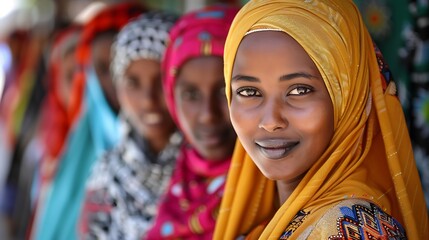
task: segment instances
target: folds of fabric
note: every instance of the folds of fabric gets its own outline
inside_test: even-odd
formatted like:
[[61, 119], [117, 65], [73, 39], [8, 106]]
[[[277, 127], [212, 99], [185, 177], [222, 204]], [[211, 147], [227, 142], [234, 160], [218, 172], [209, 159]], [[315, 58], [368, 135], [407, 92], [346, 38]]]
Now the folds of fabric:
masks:
[[[224, 59], [227, 98], [231, 96], [230, 89], [231, 73], [238, 46], [247, 32], [254, 29], [279, 29], [290, 35], [305, 49], [320, 71], [333, 103], [335, 132], [330, 145], [318, 161], [314, 164], [288, 199], [277, 209], [273, 203], [276, 194], [273, 182], [265, 178], [247, 155], [239, 142], [236, 147], [215, 234], [215, 239], [233, 239], [242, 234], [247, 234], [258, 225], [269, 222], [258, 237], [262, 239], [278, 239], [297, 212], [303, 209], [316, 210], [345, 198], [362, 198], [376, 203], [403, 224], [410, 239], [423, 239], [428, 237], [428, 219], [418, 174], [415, 165], [410, 142], [400, 103], [395, 95], [394, 83], [380, 74], [379, 68], [373, 44], [356, 7], [351, 1], [317, 0], [308, 1], [274, 0], [272, 1], [251, 1], [239, 12], [232, 25], [226, 42]], [[305, 228], [314, 222], [304, 221], [302, 227]], [[249, 196], [260, 196], [248, 203]], [[255, 194], [255, 189], [262, 195]]]
[[[27, 31], [22, 32], [18, 31], [9, 36], [8, 42], [12, 56], [12, 67], [6, 76], [5, 91], [0, 103], [0, 125], [2, 125], [2, 136], [0, 140], [2, 154], [2, 158], [4, 165], [5, 175], [0, 177], [1, 191], [2, 198], [0, 201], [0, 207], [16, 224], [16, 229], [23, 227], [26, 223], [27, 218], [17, 213], [24, 208], [24, 207], [19, 205], [25, 203], [25, 208], [23, 212], [28, 213], [29, 201], [29, 193], [19, 186], [25, 182], [27, 188], [31, 175], [27, 174], [33, 172], [27, 168], [26, 174], [22, 174], [21, 170], [27, 166], [25, 153], [35, 133], [39, 122], [39, 112], [45, 89], [43, 84], [44, 64], [41, 53], [45, 42], [45, 38], [31, 34]], [[33, 157], [39, 156], [34, 152]]]
[[[34, 206], [32, 210], [32, 216], [36, 215], [37, 207], [39, 203], [39, 198], [44, 199], [43, 193], [45, 188], [51, 181], [55, 173], [59, 155], [66, 139], [68, 131], [70, 127], [67, 116], [67, 107], [62, 100], [61, 92], [59, 92], [60, 78], [60, 69], [61, 61], [66, 54], [72, 54], [79, 38], [80, 28], [77, 26], [72, 26], [61, 31], [56, 37], [50, 49], [51, 53], [47, 68], [47, 93], [40, 114], [40, 126], [35, 137], [40, 144], [41, 157], [35, 170], [35, 175], [32, 188], [32, 199]], [[28, 232], [31, 232], [31, 222], [28, 228]]]
[[171, 180], [166, 193], [161, 202], [154, 225], [144, 238], [145, 239], [203, 239], [212, 239], [214, 229], [219, 206], [221, 201], [226, 175], [231, 161], [227, 159], [217, 162], [210, 162], [203, 158], [193, 149], [183, 145]]
[[72, 26], [59, 34], [51, 49], [52, 53], [49, 60], [48, 71], [48, 90], [45, 102], [42, 110], [39, 137], [43, 143], [44, 156], [40, 164], [41, 178], [42, 183], [51, 181], [55, 171], [58, 158], [65, 142], [70, 126], [67, 116], [67, 107], [62, 100], [61, 92], [59, 92], [60, 78], [60, 69], [61, 59], [65, 56], [66, 52], [72, 51], [76, 47], [81, 29], [77, 26]]
[[7, 140], [12, 145], [16, 144], [16, 143], [25, 112], [35, 80], [34, 74], [40, 55], [42, 48], [42, 44], [41, 40], [36, 38], [27, 32], [22, 32], [18, 31], [10, 35], [10, 46], [13, 50], [13, 67], [7, 77], [3, 95], [0, 103], [0, 119], [5, 126], [7, 131]]
[[114, 146], [118, 142], [119, 121], [108, 105], [104, 97], [100, 86], [94, 72], [90, 70], [87, 85], [85, 102], [87, 106], [68, 139], [67, 146], [63, 155], [51, 189], [48, 194], [46, 202], [41, 210], [41, 215], [36, 227], [36, 239], [77, 239], [77, 221], [80, 210], [83, 197], [84, 184], [94, 161], [101, 156], [104, 151]]

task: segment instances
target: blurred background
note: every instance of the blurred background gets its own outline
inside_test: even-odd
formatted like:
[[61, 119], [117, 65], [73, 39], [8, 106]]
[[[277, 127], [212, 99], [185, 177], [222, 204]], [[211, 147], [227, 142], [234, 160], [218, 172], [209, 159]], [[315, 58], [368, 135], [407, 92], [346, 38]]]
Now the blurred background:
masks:
[[[34, 135], [40, 118], [40, 110], [49, 85], [46, 80], [46, 64], [49, 53], [49, 47], [56, 32], [71, 23], [83, 23], [92, 17], [99, 9], [108, 4], [125, 1], [115, 0], [94, 1], [88, 0], [0, 0], [0, 120], [8, 124], [0, 124], [0, 205], [1, 209], [0, 226], [0, 239], [22, 239], [27, 219], [18, 218], [21, 213], [13, 203], [19, 203], [19, 197], [15, 194], [19, 189], [28, 185], [20, 185], [20, 179], [30, 171], [23, 162], [24, 154], [37, 154], [37, 150], [28, 152], [30, 140]], [[426, 200], [429, 204], [429, 0], [355, 0], [374, 40], [382, 51], [386, 60], [389, 64], [398, 88], [398, 94], [402, 102], [413, 144], [415, 158], [426, 194]], [[135, 0], [150, 9], [160, 9], [181, 14], [214, 3], [224, 3], [242, 6], [247, 0]]]

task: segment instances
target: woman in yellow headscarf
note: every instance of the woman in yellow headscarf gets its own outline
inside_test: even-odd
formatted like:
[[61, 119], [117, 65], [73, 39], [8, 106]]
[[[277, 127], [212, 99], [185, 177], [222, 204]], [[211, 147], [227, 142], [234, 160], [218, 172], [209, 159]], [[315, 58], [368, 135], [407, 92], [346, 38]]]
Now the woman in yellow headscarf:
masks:
[[358, 10], [351, 0], [261, 0], [248, 2], [237, 15], [231, 27], [225, 46], [225, 69], [226, 92], [230, 107], [231, 120], [239, 138], [237, 142], [218, 219], [214, 239], [235, 239], [243, 235], [250, 239], [429, 239], [428, 217], [418, 173], [415, 166], [411, 145], [401, 106], [396, 95], [396, 89], [388, 69], [365, 27]]

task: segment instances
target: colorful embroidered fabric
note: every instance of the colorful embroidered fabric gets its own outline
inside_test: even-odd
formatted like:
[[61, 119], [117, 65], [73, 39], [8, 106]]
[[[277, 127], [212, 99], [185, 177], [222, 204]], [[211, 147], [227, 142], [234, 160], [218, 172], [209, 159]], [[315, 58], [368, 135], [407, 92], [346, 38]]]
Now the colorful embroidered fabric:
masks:
[[[311, 225], [300, 237], [307, 239], [321, 239], [327, 236], [329, 240], [364, 239], [406, 239], [406, 234], [404, 229], [399, 222], [373, 203], [365, 200], [357, 199], [348, 199], [329, 206], [321, 219]], [[300, 210], [280, 238], [284, 240], [289, 239], [302, 223], [306, 221], [310, 213]]]
[[[212, 239], [215, 222], [223, 192], [226, 174], [230, 164], [230, 158], [214, 162], [203, 158], [189, 145], [183, 143], [170, 184], [160, 206], [158, 215], [153, 226], [144, 239]], [[166, 73], [163, 84], [166, 94], [167, 104], [172, 115], [178, 126], [180, 126], [176, 115], [174, 99], [174, 89], [177, 71], [183, 63], [191, 58], [202, 56], [223, 56], [223, 46], [231, 22], [238, 9], [225, 6], [213, 6], [186, 15], [180, 19], [173, 28], [170, 35], [170, 44], [167, 48], [162, 70]]]
[[[238, 140], [229, 173], [214, 239], [233, 239], [238, 236], [249, 233], [263, 221], [270, 222], [257, 234], [252, 234], [252, 239], [278, 239], [299, 211], [303, 209], [310, 212], [308, 217], [290, 237], [295, 238], [302, 236], [309, 227], [318, 222], [325, 212], [324, 208], [342, 200], [346, 196], [366, 199], [373, 202], [403, 225], [409, 239], [425, 239], [429, 237], [427, 212], [402, 109], [392, 82], [383, 90], [380, 72], [372, 40], [365, 27], [358, 10], [351, 0], [322, 0], [300, 1], [285, 0], [267, 1], [251, 1], [240, 10], [232, 25], [225, 46], [225, 76], [227, 97], [230, 98], [230, 88], [231, 72], [236, 52], [240, 42], [248, 31], [257, 28], [279, 29], [290, 35], [305, 49], [320, 71], [333, 103], [334, 111], [334, 135], [329, 146], [321, 157], [309, 170], [285, 203], [281, 204], [280, 208], [275, 208], [276, 194], [275, 183], [264, 176], [246, 153]], [[258, 198], [254, 197], [254, 192], [261, 192]], [[320, 235], [325, 238], [332, 235]]]

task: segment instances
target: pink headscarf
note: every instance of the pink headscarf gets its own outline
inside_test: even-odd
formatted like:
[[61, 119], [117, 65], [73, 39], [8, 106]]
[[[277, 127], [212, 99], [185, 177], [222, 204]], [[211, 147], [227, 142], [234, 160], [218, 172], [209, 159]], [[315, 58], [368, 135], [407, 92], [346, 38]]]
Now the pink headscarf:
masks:
[[235, 15], [239, 10], [234, 7], [230, 7], [223, 5], [217, 5], [204, 8], [202, 10], [190, 13], [182, 17], [179, 22], [175, 25], [170, 34], [170, 44], [165, 53], [162, 69], [165, 74], [163, 83], [167, 101], [167, 105], [174, 120], [178, 123], [174, 98], [174, 88], [176, 81], [176, 76], [179, 68], [187, 61], [192, 58], [204, 56], [216, 56], [223, 57], [224, 45], [230, 26]]
[[[190, 144], [184, 144], [181, 148], [176, 167], [166, 193], [163, 197], [157, 217], [151, 230], [146, 234], [145, 239], [212, 239], [215, 224], [223, 192], [226, 176], [230, 163], [230, 155], [225, 160], [213, 162], [203, 158]], [[225, 6], [212, 6], [183, 16], [170, 32], [170, 45], [167, 47], [163, 63], [163, 70], [165, 74], [163, 83], [168, 107], [173, 118], [180, 128], [180, 123], [177, 117], [174, 99], [174, 88], [178, 69], [189, 59], [202, 56], [216, 56], [223, 57], [224, 44], [231, 22], [239, 9]]]

